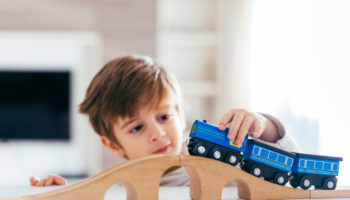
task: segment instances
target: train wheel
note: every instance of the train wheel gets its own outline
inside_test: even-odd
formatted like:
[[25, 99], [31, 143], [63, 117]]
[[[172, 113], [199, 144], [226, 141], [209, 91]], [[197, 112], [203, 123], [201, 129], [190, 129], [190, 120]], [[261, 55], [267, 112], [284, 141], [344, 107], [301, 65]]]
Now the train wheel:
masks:
[[330, 190], [334, 190], [336, 187], [337, 183], [337, 179], [334, 177], [329, 177], [328, 179], [327, 177], [323, 183], [323, 189]]
[[297, 181], [292, 180], [291, 182], [290, 180], [290, 185], [294, 188], [300, 187], [299, 186], [299, 185]]
[[225, 162], [231, 165], [235, 166], [239, 163], [241, 159], [234, 153], [233, 152], [229, 152], [226, 157]]
[[222, 159], [224, 155], [224, 153], [221, 149], [217, 148], [214, 148], [211, 150], [210, 157], [217, 160], [222, 160]]
[[306, 190], [310, 188], [312, 184], [311, 182], [311, 178], [308, 176], [303, 176], [300, 180], [299, 184], [302, 189]]
[[279, 185], [283, 186], [287, 183], [288, 179], [288, 175], [286, 173], [282, 172], [278, 173], [277, 173], [274, 178], [274, 181], [273, 182]]
[[193, 150], [194, 155], [201, 156], [205, 157], [208, 152], [208, 150], [207, 146], [201, 143], [197, 143], [199, 144], [196, 144]]
[[253, 165], [250, 170], [250, 173], [257, 177], [261, 177], [262, 173], [262, 169], [257, 165]]

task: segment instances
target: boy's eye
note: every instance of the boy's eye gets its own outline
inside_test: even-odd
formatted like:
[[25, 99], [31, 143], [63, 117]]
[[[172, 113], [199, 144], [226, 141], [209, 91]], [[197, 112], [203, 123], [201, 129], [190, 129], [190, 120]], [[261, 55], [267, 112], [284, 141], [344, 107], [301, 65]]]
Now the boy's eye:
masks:
[[137, 126], [128, 132], [132, 133], [136, 133], [140, 131], [143, 127], [142, 125], [139, 125]]
[[171, 115], [167, 114], [163, 115], [160, 117], [161, 122], [162, 121], [165, 121], [169, 119], [170, 119]]

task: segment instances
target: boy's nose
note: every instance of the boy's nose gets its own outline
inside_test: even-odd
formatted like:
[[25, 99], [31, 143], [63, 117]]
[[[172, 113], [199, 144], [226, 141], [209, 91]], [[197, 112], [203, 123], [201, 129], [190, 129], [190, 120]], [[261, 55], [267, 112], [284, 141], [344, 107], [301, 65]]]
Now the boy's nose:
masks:
[[150, 141], [152, 142], [156, 141], [161, 138], [161, 137], [165, 135], [165, 132], [163, 128], [158, 125], [155, 125], [151, 131], [150, 136]]

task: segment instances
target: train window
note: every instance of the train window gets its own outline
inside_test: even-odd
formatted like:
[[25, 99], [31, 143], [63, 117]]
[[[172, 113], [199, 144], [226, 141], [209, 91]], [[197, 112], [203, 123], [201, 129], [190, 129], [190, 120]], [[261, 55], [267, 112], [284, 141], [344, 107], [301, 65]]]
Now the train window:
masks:
[[305, 160], [300, 160], [299, 165], [299, 167], [305, 167]]
[[272, 152], [271, 151], [269, 155], [269, 159], [270, 159], [274, 161], [276, 160], [277, 156], [277, 154]]
[[323, 162], [318, 162], [320, 161], [316, 162], [315, 167], [317, 169], [322, 169], [323, 167]]
[[263, 149], [261, 149], [261, 156], [267, 158], [268, 158], [268, 154], [269, 152], [267, 150]]
[[255, 145], [253, 152], [253, 154], [258, 155], [259, 155], [259, 152], [260, 148], [259, 148], [256, 146]]
[[334, 163], [333, 164], [333, 169], [334, 171], [338, 171], [338, 164]]
[[324, 170], [331, 170], [331, 163], [325, 162], [324, 165]]
[[314, 161], [307, 161], [307, 168], [314, 168], [315, 161], [314, 163]]
[[292, 164], [292, 159], [290, 158], [288, 158], [287, 163], [288, 166], [291, 166]]
[[282, 155], [280, 155], [279, 154], [278, 159], [277, 161], [281, 163], [284, 163], [286, 159], [286, 157]]

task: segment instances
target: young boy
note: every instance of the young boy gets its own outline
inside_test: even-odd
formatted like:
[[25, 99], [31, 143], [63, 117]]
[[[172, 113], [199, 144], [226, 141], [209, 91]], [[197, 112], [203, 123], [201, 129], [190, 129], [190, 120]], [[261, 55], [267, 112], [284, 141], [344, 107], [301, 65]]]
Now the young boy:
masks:
[[[88, 115], [91, 124], [95, 131], [100, 137], [102, 144], [116, 155], [128, 159], [135, 159], [156, 154], [167, 154], [172, 155], [186, 152], [182, 137], [185, 129], [185, 122], [182, 97], [177, 81], [161, 67], [148, 57], [126, 56], [108, 62], [94, 77], [87, 91], [86, 97], [80, 106], [80, 112]], [[284, 129], [277, 119], [264, 114], [253, 113], [243, 109], [232, 109], [223, 115], [218, 126], [222, 130], [229, 126], [228, 138], [240, 144], [247, 133], [256, 138], [272, 143], [285, 149], [295, 150], [295, 146], [289, 138], [284, 136]], [[183, 169], [164, 175], [161, 185], [188, 185], [188, 179]], [[36, 186], [63, 185], [67, 183], [65, 179], [56, 175], [51, 175], [44, 179], [38, 180], [32, 177], [30, 179], [31, 185]]]

